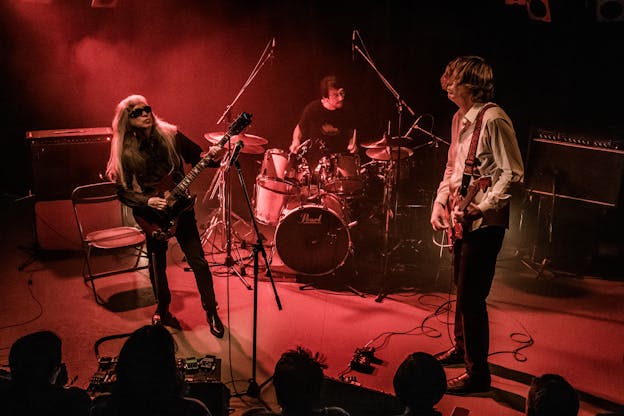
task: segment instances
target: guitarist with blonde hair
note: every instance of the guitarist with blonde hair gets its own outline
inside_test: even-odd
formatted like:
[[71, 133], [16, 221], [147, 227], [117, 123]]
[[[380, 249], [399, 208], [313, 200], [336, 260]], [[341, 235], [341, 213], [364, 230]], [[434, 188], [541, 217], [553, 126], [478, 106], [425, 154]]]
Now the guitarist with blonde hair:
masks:
[[[117, 105], [112, 125], [113, 133], [110, 158], [107, 169], [107, 176], [119, 184], [118, 193], [120, 200], [132, 209], [136, 220], [146, 233], [149, 264], [149, 275], [157, 302], [157, 307], [151, 323], [180, 328], [179, 322], [170, 312], [171, 295], [166, 274], [168, 238], [175, 236], [195, 277], [203, 308], [206, 312], [211, 333], [221, 339], [224, 334], [224, 326], [218, 315], [212, 275], [205, 257], [198, 230], [193, 206], [194, 200], [183, 195], [178, 202], [170, 196], [169, 190], [185, 178], [183, 162], [195, 165], [202, 159], [202, 149], [178, 130], [176, 126], [166, 123], [154, 114], [145, 97], [138, 95], [129, 95]], [[211, 160], [221, 156], [222, 147], [212, 146], [209, 151], [210, 159], [205, 166], [217, 167], [220, 163]], [[186, 205], [181, 209], [173, 209], [178, 205]]]
[[493, 69], [479, 56], [462, 56], [454, 59], [448, 64], [441, 78], [441, 85], [450, 100], [459, 107], [452, 120], [451, 141], [445, 171], [434, 202], [430, 222], [435, 231], [445, 230], [449, 237], [453, 256], [453, 277], [457, 289], [453, 348], [434, 355], [443, 365], [464, 364], [466, 372], [447, 381], [447, 392], [451, 394], [464, 394], [489, 391], [491, 382], [487, 359], [489, 347], [489, 326], [486, 299], [489, 293], [495, 272], [497, 256], [500, 250], [509, 219], [510, 185], [523, 180], [523, 163], [512, 123], [507, 114], [498, 106], [491, 102], [494, 90]]

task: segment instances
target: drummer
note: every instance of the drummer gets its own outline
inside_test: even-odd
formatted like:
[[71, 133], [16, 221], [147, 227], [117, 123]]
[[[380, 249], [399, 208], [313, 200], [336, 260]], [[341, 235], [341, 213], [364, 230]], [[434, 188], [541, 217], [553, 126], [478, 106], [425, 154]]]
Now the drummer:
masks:
[[311, 170], [316, 168], [321, 158], [336, 153], [357, 153], [355, 117], [350, 105], [345, 104], [345, 86], [335, 75], [327, 75], [320, 81], [320, 99], [315, 99], [306, 105], [297, 124], [294, 129], [292, 140], [289, 150], [293, 153], [300, 151], [300, 145], [309, 139], [310, 141], [304, 156]]

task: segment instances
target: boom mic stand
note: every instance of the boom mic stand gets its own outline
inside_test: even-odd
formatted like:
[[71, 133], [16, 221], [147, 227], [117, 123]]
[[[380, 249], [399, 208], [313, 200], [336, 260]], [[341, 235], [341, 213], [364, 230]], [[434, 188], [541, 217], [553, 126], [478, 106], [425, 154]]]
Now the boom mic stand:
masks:
[[[224, 208], [223, 222], [225, 226], [226, 242], [226, 252], [225, 265], [228, 270], [232, 269], [246, 287], [247, 289], [252, 290], [252, 288], [243, 277], [243, 273], [239, 273], [233, 266], [236, 264], [231, 255], [231, 250], [232, 246], [231, 239], [232, 234], [231, 219], [231, 190], [228, 179], [229, 172], [229, 168], [223, 172], [223, 178], [222, 178], [224, 189], [222, 196]], [[225, 111], [217, 121], [217, 125], [221, 124], [224, 120], [227, 120], [230, 116], [232, 108], [266, 63], [270, 59], [274, 56], [275, 46], [275, 38], [272, 38], [265, 47], [259, 59], [248, 78], [243, 85], [231, 103], [227, 105]], [[251, 218], [254, 219], [253, 211], [251, 211]], [[241, 272], [245, 270], [241, 267]]]
[[257, 356], [257, 321], [258, 299], [259, 254], [261, 252], [266, 269], [266, 275], [271, 282], [277, 306], [280, 311], [282, 307], [272, 275], [266, 251], [262, 242], [262, 237], [255, 218], [253, 214], [253, 210], [240, 165], [235, 151], [231, 158], [229, 165], [235, 164], [241, 186], [249, 212], [256, 238], [256, 242], [253, 246], [254, 269], [254, 282], [253, 321], [252, 361], [252, 375], [250, 379], [248, 388], [245, 394], [254, 398], [259, 398], [261, 389], [265, 384], [271, 380], [270, 378], [261, 385], [258, 385], [256, 378]]
[[[395, 166], [396, 172], [394, 179], [394, 194], [390, 188], [389, 193], [385, 204], [385, 225], [383, 243], [383, 258], [384, 256], [382, 279], [380, 292], [375, 300], [377, 302], [381, 302], [387, 295], [385, 287], [388, 273], [390, 256], [394, 249], [400, 245], [400, 242], [390, 251], [390, 222], [392, 217], [392, 230], [396, 237], [396, 222], [398, 207], [398, 196], [400, 176], [401, 156], [402, 152], [400, 136], [399, 135], [397, 154], [397, 158]], [[403, 110], [405, 107], [413, 117], [415, 113], [385, 77], [380, 72], [372, 60], [358, 31], [354, 30], [352, 40], [352, 49], [360, 54], [372, 68], [386, 87], [394, 97], [396, 101], [397, 113], [397, 130], [400, 135]], [[388, 149], [389, 159], [389, 167], [395, 162], [393, 159], [393, 149], [391, 145]], [[356, 44], [356, 35], [362, 44], [364, 51]]]

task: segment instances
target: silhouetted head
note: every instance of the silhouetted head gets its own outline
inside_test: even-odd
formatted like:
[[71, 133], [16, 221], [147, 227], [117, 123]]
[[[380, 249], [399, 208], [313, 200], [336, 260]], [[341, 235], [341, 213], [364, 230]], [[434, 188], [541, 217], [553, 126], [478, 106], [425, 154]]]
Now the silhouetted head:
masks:
[[393, 383], [396, 396], [403, 404], [407, 406], [413, 411], [432, 409], [441, 399], [446, 391], [447, 382], [445, 373], [441, 364], [430, 354], [423, 352], [416, 352], [409, 355], [400, 365], [396, 371], [394, 376]]
[[117, 377], [115, 391], [123, 400], [144, 401], [166, 399], [179, 396], [182, 390], [182, 381], [177, 369], [175, 355], [176, 347], [172, 336], [164, 326], [158, 325], [147, 325], [133, 332], [124, 344], [120, 352], [116, 369]]
[[575, 390], [562, 376], [555, 374], [544, 374], [533, 379], [530, 387], [526, 403], [526, 416], [574, 416], [578, 415], [579, 407], [579, 399]]
[[324, 359], [319, 353], [313, 354], [308, 350], [300, 346], [294, 350], [290, 350], [282, 354], [275, 367], [273, 379], [277, 400], [281, 407], [289, 413], [294, 414], [299, 411], [303, 411], [311, 409], [317, 406], [320, 400], [321, 393], [324, 377], [323, 369], [327, 367], [324, 363]]
[[19, 338], [11, 347], [9, 357], [9, 363], [11, 371], [11, 376], [13, 383], [17, 386], [41, 386], [54, 383], [57, 375], [62, 366], [62, 344], [61, 340], [57, 335], [50, 331], [39, 331]]

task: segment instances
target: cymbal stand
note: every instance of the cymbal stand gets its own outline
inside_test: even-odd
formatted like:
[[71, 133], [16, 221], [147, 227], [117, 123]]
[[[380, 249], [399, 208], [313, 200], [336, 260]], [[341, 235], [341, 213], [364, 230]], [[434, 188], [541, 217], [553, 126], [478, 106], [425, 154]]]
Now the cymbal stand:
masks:
[[[222, 253], [227, 250], [226, 235], [226, 220], [225, 199], [228, 194], [231, 200], [231, 194], [226, 193], [227, 184], [226, 183], [227, 178], [224, 175], [224, 166], [221, 166], [215, 175], [211, 184], [205, 194], [203, 201], [204, 203], [209, 192], [212, 200], [218, 191], [218, 197], [219, 205], [218, 212], [212, 215], [209, 226], [204, 231], [201, 236], [202, 247], [210, 242], [211, 246], [211, 252], [217, 252]], [[230, 218], [233, 217], [237, 220], [233, 224], [243, 223], [246, 229], [251, 230], [244, 235], [246, 236], [252, 233], [251, 226], [240, 216], [230, 210]], [[231, 234], [236, 238], [239, 243], [245, 244], [246, 240], [231, 227]]]
[[[220, 208], [222, 217], [219, 221], [218, 216], [214, 216], [209, 227], [207, 228], [202, 236], [202, 244], [210, 240], [211, 234], [216, 236], [218, 227], [224, 226], [224, 230], [225, 242], [225, 257], [223, 265], [227, 268], [228, 272], [231, 270], [239, 279], [248, 290], [252, 290], [252, 288], [245, 278], [246, 273], [243, 260], [240, 256], [236, 261], [232, 255], [232, 229], [231, 218], [232, 214], [231, 207], [231, 188], [228, 178], [229, 171], [226, 164], [226, 169], [219, 168], [217, 175], [221, 176], [217, 179], [218, 183]], [[230, 155], [228, 159], [232, 157], [231, 145], [228, 141], [228, 154]], [[240, 271], [233, 267], [238, 264]], [[238, 235], [239, 241], [244, 241]], [[243, 220], [237, 216], [241, 221]]]
[[[396, 222], [398, 206], [398, 193], [400, 164], [402, 159], [401, 156], [401, 140], [399, 140], [398, 154], [397, 163], [398, 163], [397, 170], [394, 180], [394, 191], [385, 189], [384, 192], [389, 191], [388, 201], [394, 200], [393, 204], [389, 203], [385, 204], [386, 214], [386, 221], [383, 243], [383, 250], [384, 264], [380, 291], [375, 301], [380, 302], [387, 296], [386, 287], [390, 257], [391, 253], [400, 245], [400, 243], [390, 251], [390, 221], [393, 221], [392, 231], [396, 235]], [[413, 117], [415, 113], [385, 77], [381, 73], [377, 68], [368, 52], [358, 31], [354, 30], [353, 35], [352, 46], [353, 50], [358, 52], [372, 68], [389, 91], [394, 97], [396, 101], [397, 115], [397, 129], [399, 135], [401, 131], [402, 116], [404, 107]], [[388, 147], [389, 163], [393, 158], [392, 147]], [[356, 35], [362, 45], [364, 52], [356, 42]], [[387, 135], [391, 138], [390, 130]]]

